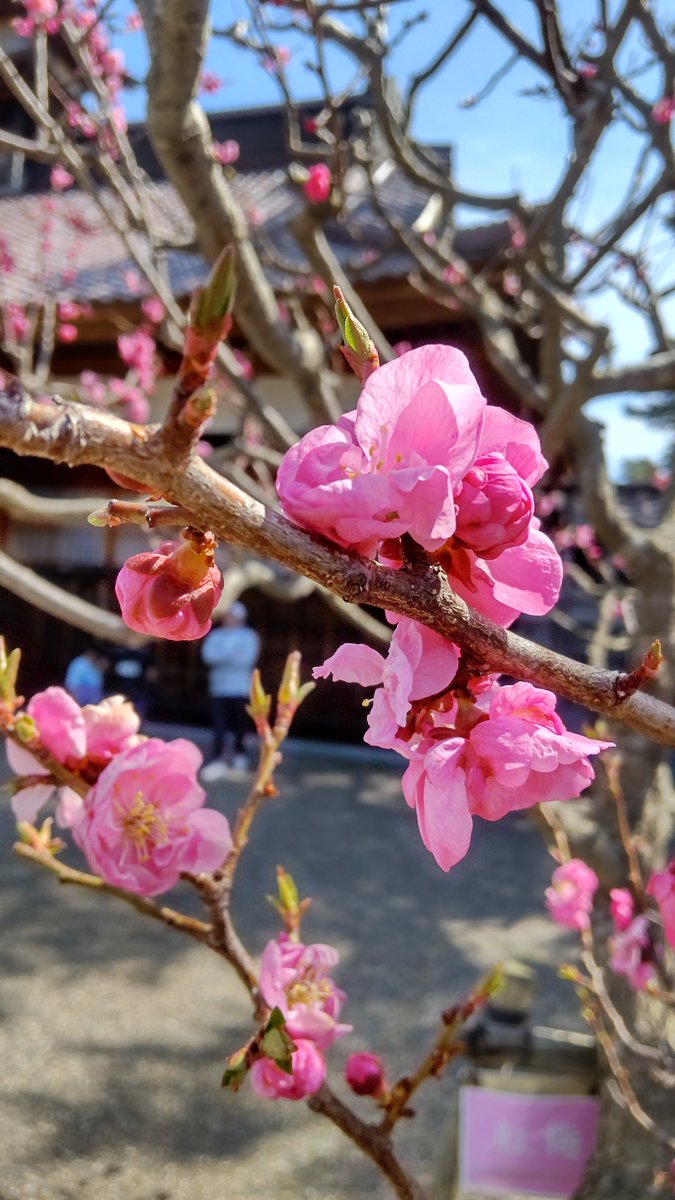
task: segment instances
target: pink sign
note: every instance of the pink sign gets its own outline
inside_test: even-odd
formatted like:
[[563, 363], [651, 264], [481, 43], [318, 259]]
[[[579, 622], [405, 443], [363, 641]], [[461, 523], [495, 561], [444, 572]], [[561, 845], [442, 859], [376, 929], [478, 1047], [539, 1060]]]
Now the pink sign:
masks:
[[598, 1127], [599, 1101], [594, 1096], [534, 1095], [497, 1091], [481, 1087], [465, 1086], [460, 1089], [460, 1187], [489, 1196], [511, 1195], [516, 1192], [546, 1197], [572, 1198], [581, 1181], [586, 1163], [595, 1148]]

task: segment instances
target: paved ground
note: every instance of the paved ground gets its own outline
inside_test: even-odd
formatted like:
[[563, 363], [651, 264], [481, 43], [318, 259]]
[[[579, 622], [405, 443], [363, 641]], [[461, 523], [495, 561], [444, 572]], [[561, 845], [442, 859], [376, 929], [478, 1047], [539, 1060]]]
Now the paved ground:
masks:
[[[0, 1005], [0, 1200], [344, 1200], [362, 1196], [383, 1200], [390, 1192], [333, 1127], [300, 1104], [259, 1102], [247, 1090], [232, 1096], [218, 1088], [225, 1058], [250, 1032], [246, 997], [226, 966], [208, 951], [104, 898], [65, 888], [10, 855], [12, 828], [5, 806], [0, 829], [3, 863]], [[355, 1034], [330, 1052], [333, 1081], [339, 1089], [341, 1066], [350, 1050], [367, 1046], [384, 1054], [395, 1073], [414, 1064], [432, 1036], [438, 1014], [487, 967], [503, 957], [525, 956], [538, 967], [541, 982], [536, 1016], [548, 1023], [577, 1025], [571, 992], [556, 976], [556, 965], [570, 953], [571, 942], [547, 920], [541, 903], [551, 864], [535, 833], [519, 820], [479, 826], [469, 858], [446, 877], [420, 844], [414, 818], [401, 799], [398, 769], [340, 755], [295, 754], [283, 770], [281, 795], [263, 813], [238, 879], [233, 907], [243, 938], [256, 953], [276, 931], [274, 914], [263, 898], [273, 887], [275, 863], [291, 869], [304, 893], [318, 897], [306, 923], [306, 938], [336, 943], [344, 957], [338, 979], [350, 996], [345, 1018], [355, 1023]], [[401, 1138], [402, 1147], [426, 1177], [433, 1172], [452, 1105], [452, 1080], [431, 1083]], [[231, 815], [244, 788], [230, 784], [211, 789], [213, 802]], [[171, 894], [176, 907], [194, 905], [188, 889]]]

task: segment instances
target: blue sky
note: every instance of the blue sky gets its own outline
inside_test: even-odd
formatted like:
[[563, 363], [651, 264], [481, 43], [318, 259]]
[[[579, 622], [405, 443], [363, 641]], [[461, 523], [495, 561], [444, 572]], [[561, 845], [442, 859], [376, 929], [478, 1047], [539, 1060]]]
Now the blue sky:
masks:
[[[519, 189], [532, 202], [542, 201], [549, 194], [565, 165], [568, 133], [556, 100], [523, 95], [542, 80], [534, 68], [522, 60], [485, 99], [473, 106], [465, 103], [509, 57], [503, 41], [480, 21], [475, 24], [463, 50], [430, 86], [422, 90], [415, 114], [414, 132], [423, 141], [454, 146], [456, 176], [463, 187], [490, 193]], [[640, 140], [625, 124], [618, 124], [601, 146], [575, 215], [589, 232], [601, 226], [621, 203]], [[426, 64], [469, 10], [463, 0], [412, 0], [392, 5], [391, 32], [395, 37], [405, 17], [425, 8], [429, 18], [406, 35], [392, 57], [392, 72], [403, 81]], [[206, 66], [226, 81], [218, 94], [203, 97], [206, 109], [242, 108], [279, 102], [279, 90], [274, 78], [258, 67], [251, 54], [222, 39], [212, 39]], [[615, 475], [623, 458], [649, 457], [658, 460], [664, 451], [664, 432], [624, 413], [626, 398], [604, 397], [586, 410], [606, 424], [608, 454]], [[637, 361], [650, 352], [650, 339], [641, 317], [607, 290], [586, 300], [589, 312], [605, 320], [613, 329], [616, 362]], [[317, 94], [314, 76], [307, 66], [307, 42], [296, 33], [283, 33], [277, 37], [294, 53], [288, 75], [296, 95], [303, 99]], [[589, 0], [563, 0], [562, 8], [567, 29], [580, 55], [593, 49]], [[675, 278], [663, 228], [640, 231], [660, 272], [660, 283]], [[141, 80], [147, 65], [144, 36], [139, 33], [115, 39], [125, 50], [129, 71]], [[531, 0], [502, 0], [501, 6], [513, 23], [535, 39], [536, 20]], [[213, 26], [225, 27], [248, 16], [246, 0], [213, 0], [212, 11]], [[338, 49], [328, 57], [333, 86], [344, 87], [354, 74], [354, 61]], [[651, 71], [639, 77], [640, 90], [651, 100], [660, 98], [662, 86], [659, 72]], [[141, 87], [129, 95], [130, 116], [143, 116], [144, 95]], [[629, 50], [627, 67], [641, 62], [642, 49], [637, 43]], [[284, 10], [269, 7], [270, 17], [284, 23]], [[115, 9], [123, 16], [133, 8], [126, 0]], [[664, 0], [655, 0], [656, 11], [668, 11]], [[675, 294], [668, 315], [675, 325]]]

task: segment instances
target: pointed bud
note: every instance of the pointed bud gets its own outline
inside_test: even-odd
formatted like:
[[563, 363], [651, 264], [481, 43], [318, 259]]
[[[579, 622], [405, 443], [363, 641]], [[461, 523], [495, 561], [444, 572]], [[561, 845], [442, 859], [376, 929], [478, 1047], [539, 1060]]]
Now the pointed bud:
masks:
[[96, 510], [87, 516], [87, 522], [91, 525], [98, 528], [104, 528], [111, 527], [111, 524], [120, 524], [120, 522], [111, 517], [107, 509]]
[[258, 734], [264, 741], [270, 732], [268, 721], [273, 697], [265, 692], [261, 680], [260, 671], [256, 668], [253, 673], [250, 694], [250, 702], [247, 707], [247, 711], [255, 723]]
[[37, 724], [27, 713], [23, 713], [16, 720], [13, 731], [18, 740], [26, 744], [33, 742], [39, 735]]
[[354, 316], [339, 286], [334, 286], [335, 308], [336, 318], [345, 344], [340, 348], [345, 358], [361, 381], [365, 381], [379, 366], [379, 357], [373, 341], [366, 329]]
[[282, 678], [277, 695], [277, 705], [273, 733], [278, 742], [282, 740], [287, 734], [298, 707], [314, 686], [312, 681], [300, 686], [300, 671], [301, 655], [299, 651], [292, 651], [287, 658]]
[[7, 654], [4, 638], [0, 638], [0, 695], [7, 704], [13, 705], [16, 699], [16, 684], [21, 656], [21, 650], [17, 648]]
[[215, 414], [217, 398], [215, 390], [211, 387], [206, 386], [199, 389], [190, 396], [181, 410], [179, 417], [180, 424], [192, 430], [201, 430], [202, 426]]
[[190, 306], [190, 325], [199, 332], [205, 333], [218, 323], [222, 325], [232, 312], [234, 304], [236, 275], [234, 249], [228, 245], [221, 252], [212, 268], [207, 282], [194, 292]]
[[389, 1091], [389, 1086], [384, 1065], [380, 1057], [374, 1053], [366, 1052], [355, 1052], [348, 1057], [345, 1070], [345, 1078], [348, 1085], [355, 1094], [363, 1096], [369, 1096], [380, 1099], [387, 1095]]

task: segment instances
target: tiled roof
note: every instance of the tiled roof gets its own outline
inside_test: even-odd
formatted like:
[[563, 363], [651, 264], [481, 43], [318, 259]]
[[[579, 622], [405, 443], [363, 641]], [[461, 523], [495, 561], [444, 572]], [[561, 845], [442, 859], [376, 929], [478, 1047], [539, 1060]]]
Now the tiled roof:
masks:
[[[0, 302], [26, 303], [50, 294], [82, 301], [106, 303], [133, 299], [140, 293], [134, 284], [135, 262], [122, 237], [113, 230], [93, 198], [74, 189], [60, 194], [30, 194], [0, 199], [0, 233], [15, 263], [14, 271], [0, 275]], [[269, 274], [276, 286], [292, 282], [293, 276], [283, 265], [292, 266], [294, 273], [311, 271], [289, 227], [290, 219], [302, 209], [303, 198], [289, 182], [285, 169], [238, 172], [231, 182], [237, 200], [252, 219], [252, 235], [264, 257], [266, 245], [280, 261], [269, 266]], [[399, 246], [371, 203], [363, 173], [356, 171], [348, 194], [346, 220], [334, 221], [327, 226], [328, 237], [338, 258], [353, 280], [373, 281], [385, 277], [404, 277], [412, 266], [408, 253]], [[189, 246], [195, 233], [190, 218], [174, 187], [166, 182], [148, 182], [147, 201], [153, 215], [153, 233], [162, 240], [178, 240]], [[381, 202], [396, 219], [409, 228], [422, 211], [429, 196], [394, 169], [380, 189]], [[508, 243], [509, 234], [505, 221], [457, 233], [457, 253], [481, 263]], [[175, 294], [187, 295], [205, 276], [207, 266], [195, 250], [172, 250], [166, 253], [166, 266]], [[109, 189], [101, 190], [101, 199], [115, 212], [120, 212], [120, 202]]]

